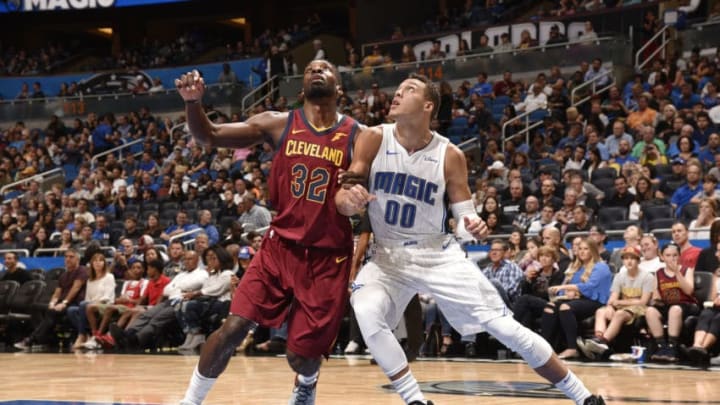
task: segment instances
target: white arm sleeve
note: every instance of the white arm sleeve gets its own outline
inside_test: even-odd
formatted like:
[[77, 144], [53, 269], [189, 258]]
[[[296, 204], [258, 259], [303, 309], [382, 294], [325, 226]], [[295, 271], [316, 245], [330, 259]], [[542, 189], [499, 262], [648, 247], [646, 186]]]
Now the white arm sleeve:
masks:
[[464, 217], [468, 217], [471, 219], [479, 218], [475, 210], [472, 200], [461, 201], [450, 205], [451, 210], [456, 223], [456, 228], [455, 233], [456, 237], [462, 241], [472, 241], [476, 239], [465, 229], [464, 221]]

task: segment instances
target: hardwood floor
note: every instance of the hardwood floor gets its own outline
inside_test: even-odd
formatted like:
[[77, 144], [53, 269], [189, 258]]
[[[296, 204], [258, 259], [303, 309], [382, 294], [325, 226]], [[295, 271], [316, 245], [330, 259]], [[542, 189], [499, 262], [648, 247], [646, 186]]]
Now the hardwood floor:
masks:
[[[38, 400], [24, 403], [47, 404], [53, 401], [70, 401], [74, 404], [95, 403], [144, 404], [177, 404], [181, 398], [198, 357], [175, 355], [150, 355], [3, 353], [0, 357], [0, 404], [20, 403], [5, 401]], [[421, 383], [428, 399], [432, 399], [436, 404], [572, 404], [522, 363], [518, 362], [421, 360], [412, 364], [413, 373]], [[720, 404], [720, 369], [706, 371], [648, 366], [571, 363], [574, 372], [581, 377], [590, 389], [605, 396], [610, 404]], [[253, 357], [235, 356], [209, 395], [207, 404], [283, 404], [287, 401], [294, 377], [282, 357]], [[340, 358], [332, 358], [322, 366], [317, 404], [403, 404], [394, 392], [382, 387], [388, 383], [378, 366], [370, 365], [367, 358]]]

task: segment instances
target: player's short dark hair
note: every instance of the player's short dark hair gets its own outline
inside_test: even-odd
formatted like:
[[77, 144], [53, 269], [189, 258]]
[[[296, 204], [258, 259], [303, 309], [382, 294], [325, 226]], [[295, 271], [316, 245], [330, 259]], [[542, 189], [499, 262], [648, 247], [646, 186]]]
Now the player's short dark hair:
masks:
[[433, 103], [433, 109], [431, 113], [431, 119], [435, 119], [437, 115], [440, 105], [440, 94], [438, 86], [430, 80], [427, 76], [415, 73], [409, 75], [409, 79], [414, 79], [419, 81], [425, 84], [425, 99]]

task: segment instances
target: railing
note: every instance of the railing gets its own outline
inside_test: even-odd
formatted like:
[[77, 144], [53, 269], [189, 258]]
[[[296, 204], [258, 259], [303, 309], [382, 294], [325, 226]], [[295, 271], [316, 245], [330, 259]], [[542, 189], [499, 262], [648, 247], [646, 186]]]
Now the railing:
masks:
[[467, 152], [481, 147], [481, 143], [477, 137], [472, 138], [464, 141], [458, 144], [457, 143], [457, 147], [461, 149], [463, 152]]
[[[603, 93], [616, 84], [612, 69], [594, 77], [578, 86], [573, 89], [570, 96], [572, 105], [575, 106], [583, 103], [591, 99], [593, 95]], [[502, 127], [502, 137], [503, 141], [500, 150], [505, 151], [505, 142], [525, 135], [525, 140], [526, 144], [530, 143], [529, 137], [532, 130], [544, 124], [542, 120], [535, 121], [531, 121], [531, 115], [539, 110], [537, 109], [532, 111], [528, 111], [518, 115], [506, 121]], [[509, 137], [507, 135], [507, 127], [524, 120], [524, 127], [516, 133]], [[589, 95], [577, 101], [577, 95], [578, 91], [588, 87], [592, 88]], [[611, 78], [610, 83], [598, 89], [596, 84], [607, 77]], [[550, 113], [548, 109], [548, 114]]]
[[91, 161], [91, 167], [94, 169], [99, 158], [112, 154], [116, 152], [120, 152], [119, 157], [121, 160], [123, 155], [122, 151], [134, 145], [144, 142], [145, 138], [143, 137], [124, 144], [110, 149], [97, 154], [92, 156]]
[[68, 249], [62, 248], [37, 248], [33, 253], [34, 258], [35, 257], [39, 257], [44, 255], [41, 254], [46, 253], [52, 253], [54, 257], [55, 256], [58, 256], [58, 253], [63, 253]]
[[23, 257], [27, 257], [31, 256], [29, 250], [25, 249], [0, 249], [0, 255], [4, 255], [6, 253], [15, 253], [19, 256]]
[[[576, 41], [559, 44], [544, 45], [531, 48], [468, 54], [463, 56], [450, 57], [440, 60], [431, 60], [392, 64], [341, 71], [340, 75], [344, 91], [355, 91], [361, 89], [368, 89], [372, 83], [378, 83], [380, 87], [396, 86], [412, 72], [420, 72], [435, 80], [456, 80], [476, 77], [478, 72], [501, 72], [505, 70], [516, 72], [526, 72], [547, 70], [548, 60], [560, 66], [575, 66], [594, 57], [600, 57], [604, 60], [619, 64], [632, 64], [632, 53], [627, 40], [622, 37], [606, 37], [599, 38], [591, 43]], [[282, 77], [279, 84], [281, 96], [295, 97], [302, 88], [302, 75]]]
[[[192, 136], [190, 132], [186, 121], [175, 125], [171, 128], [170, 132], [171, 136], [176, 130], [181, 129], [183, 133], [182, 138], [186, 140]], [[213, 110], [206, 113], [206, 115], [210, 121], [216, 118], [219, 114], [217, 110]]]
[[172, 243], [172, 242], [176, 240], [185, 238], [187, 236], [192, 235], [198, 233], [204, 232], [206, 231], [202, 228], [196, 228], [173, 236], [169, 238], [168, 243], [168, 245]]
[[63, 169], [60, 167], [54, 169], [34, 175], [30, 177], [19, 180], [15, 182], [11, 183], [5, 185], [0, 188], [0, 196], [3, 196], [7, 190], [23, 184], [28, 183], [32, 181], [36, 181], [41, 182], [45, 180], [45, 178], [55, 173], [64, 173]]
[[[613, 74], [613, 70], [608, 70], [600, 75], [596, 76], [589, 80], [575, 87], [571, 92], [571, 99], [570, 99], [572, 106], [577, 106], [591, 99], [594, 95], [603, 93], [616, 84], [616, 80]], [[590, 94], [578, 100], [577, 95], [580, 89], [583, 89], [587, 87], [591, 87], [591, 91]], [[597, 87], [598, 82], [608, 77], [611, 79], [609, 83], [598, 90]]]
[[[505, 152], [505, 143], [509, 140], [511, 140], [521, 136], [524, 134], [526, 139], [526, 144], [530, 144], [529, 136], [531, 130], [532, 130], [544, 124], [542, 120], [531, 122], [530, 116], [537, 111], [542, 111], [542, 109], [537, 109], [532, 111], [527, 111], [508, 120], [502, 126], [502, 138], [501, 150]], [[520, 120], [525, 120], [525, 127], [508, 138], [506, 135], [506, 130], [509, 125], [522, 121]]]
[[[656, 55], [660, 52], [663, 59], [666, 57], [666, 46], [673, 38], [669, 38], [668, 31], [670, 27], [669, 25], [665, 25], [642, 46], [637, 50], [635, 57], [635, 68], [637, 72], [642, 71], [643, 67], [653, 60]], [[652, 46], [655, 45], [658, 38], [661, 38], [660, 46], [657, 48], [649, 55], [645, 59], [641, 61], [644, 52]]]
[[[279, 76], [277, 74], [255, 88], [246, 95], [243, 98], [241, 102], [241, 110], [243, 115], [246, 116], [249, 110], [262, 103], [267, 95], [273, 96], [280, 90], [276, 85]], [[246, 104], [252, 100], [254, 100], [248, 105]]]
[[[145, 106], [155, 113], [181, 111], [184, 107], [183, 101], [174, 88], [159, 93], [135, 95], [125, 93], [71, 97], [51, 97], [41, 100], [26, 100], [20, 101], [14, 100], [0, 101], [0, 122], [8, 122], [40, 120], [46, 120], [52, 115], [56, 115], [62, 119], [70, 119], [76, 117], [84, 117], [90, 112], [113, 111], [117, 114], [136, 110], [141, 106]], [[202, 101], [217, 108], [222, 106], [233, 105], [245, 95], [249, 89], [241, 85], [211, 85], [207, 87]]]

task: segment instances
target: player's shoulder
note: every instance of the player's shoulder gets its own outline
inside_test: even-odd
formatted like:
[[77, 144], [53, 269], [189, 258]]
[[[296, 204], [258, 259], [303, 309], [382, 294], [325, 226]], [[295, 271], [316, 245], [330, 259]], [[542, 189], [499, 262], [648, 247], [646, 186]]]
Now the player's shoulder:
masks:
[[456, 145], [451, 142], [446, 142], [446, 155], [448, 158], [457, 159], [462, 158], [463, 160], [465, 159], [465, 155], [463, 151]]
[[379, 125], [370, 127], [370, 126], [363, 125], [360, 129], [358, 137], [359, 139], [363, 139], [367, 141], [376, 141], [376, 142], [381, 140], [383, 135], [383, 126]]

